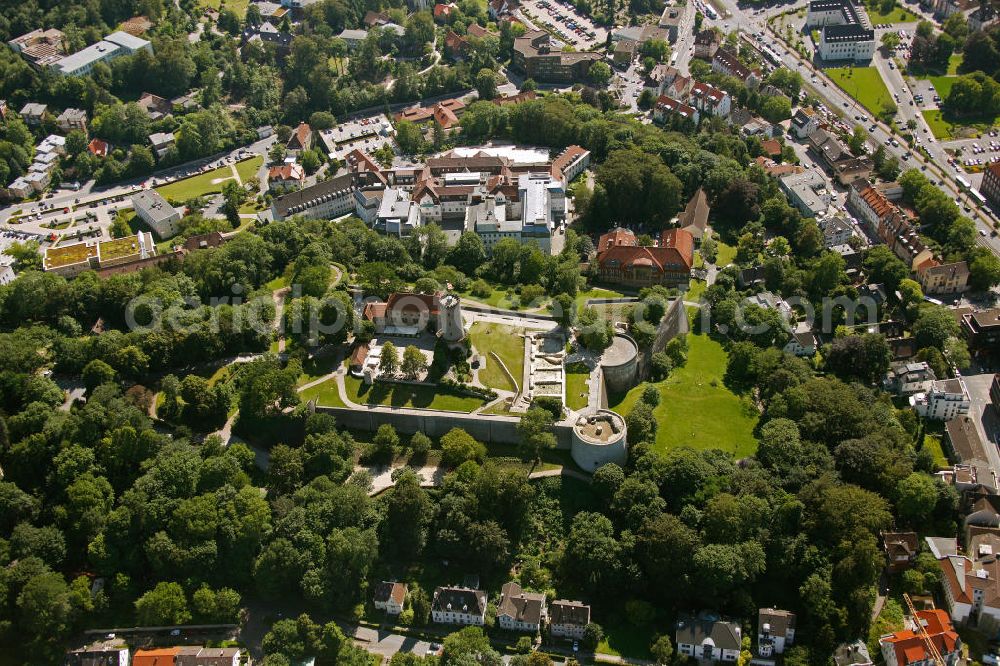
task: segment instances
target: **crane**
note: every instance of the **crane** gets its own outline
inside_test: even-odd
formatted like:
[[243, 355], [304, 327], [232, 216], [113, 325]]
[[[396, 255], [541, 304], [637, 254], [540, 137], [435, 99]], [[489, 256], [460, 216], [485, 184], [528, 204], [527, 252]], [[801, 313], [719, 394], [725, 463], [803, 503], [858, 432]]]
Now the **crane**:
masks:
[[935, 666], [947, 666], [946, 662], [922, 623], [921, 623], [914, 605], [909, 595], [904, 592], [903, 597], [913, 618], [920, 637], [923, 641], [929, 654], [930, 654]]

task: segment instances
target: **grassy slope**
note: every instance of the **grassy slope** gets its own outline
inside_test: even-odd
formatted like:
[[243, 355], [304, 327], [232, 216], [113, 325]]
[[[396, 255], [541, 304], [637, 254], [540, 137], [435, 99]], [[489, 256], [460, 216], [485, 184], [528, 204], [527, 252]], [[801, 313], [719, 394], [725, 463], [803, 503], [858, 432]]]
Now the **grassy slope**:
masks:
[[517, 387], [512, 385], [500, 366], [489, 352], [498, 354], [519, 385], [523, 376], [524, 354], [524, 341], [520, 334], [521, 329], [499, 324], [485, 324], [478, 322], [472, 326], [470, 333], [473, 345], [478, 351], [486, 356], [486, 369], [479, 372], [479, 379], [484, 385], [494, 388], [516, 391]]
[[[704, 335], [688, 334], [689, 353], [686, 365], [674, 371], [667, 380], [656, 385], [660, 390], [661, 402], [653, 411], [659, 425], [655, 447], [662, 451], [681, 446], [689, 446], [700, 449], [719, 449], [732, 453], [738, 458], [752, 454], [757, 449], [753, 433], [758, 416], [747, 412], [741, 399], [726, 388], [722, 383], [727, 357], [725, 351], [719, 343]], [[612, 410], [627, 415], [640, 397], [643, 386], [633, 389], [615, 405], [613, 397], [609, 396]]]
[[566, 367], [566, 401], [569, 408], [575, 410], [580, 410], [586, 407], [588, 403], [589, 391], [587, 384], [587, 380], [590, 373], [588, 368], [582, 364], [575, 364]]

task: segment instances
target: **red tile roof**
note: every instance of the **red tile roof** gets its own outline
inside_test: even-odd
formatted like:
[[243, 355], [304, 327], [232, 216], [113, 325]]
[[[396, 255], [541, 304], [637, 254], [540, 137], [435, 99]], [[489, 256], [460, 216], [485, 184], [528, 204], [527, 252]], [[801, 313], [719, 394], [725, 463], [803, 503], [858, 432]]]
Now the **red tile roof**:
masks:
[[[954, 630], [946, 611], [939, 609], [931, 610], [917, 611], [916, 617], [924, 626], [931, 639], [942, 655], [953, 653], [961, 641], [958, 635]], [[885, 637], [882, 642], [892, 644], [898, 666], [904, 666], [916, 662], [930, 660], [931, 658], [920, 635], [911, 630], [907, 629]]]
[[104, 157], [109, 154], [111, 147], [108, 143], [97, 138], [93, 138], [88, 145], [88, 151], [94, 155]]
[[293, 132], [287, 144], [289, 148], [300, 150], [304, 150], [310, 147], [312, 132], [311, 128], [306, 122], [300, 122]]
[[662, 272], [682, 270], [689, 271], [693, 263], [693, 252], [694, 244], [692, 234], [682, 229], [671, 229], [661, 233], [659, 245], [648, 247], [638, 247], [634, 232], [619, 228], [603, 235], [599, 238], [597, 261], [600, 266], [604, 267], [613, 263], [624, 267], [635, 266], [654, 266]]
[[179, 648], [175, 647], [163, 648], [146, 650], [140, 649], [135, 652], [132, 662], [132, 666], [173, 666], [176, 657], [179, 652]]

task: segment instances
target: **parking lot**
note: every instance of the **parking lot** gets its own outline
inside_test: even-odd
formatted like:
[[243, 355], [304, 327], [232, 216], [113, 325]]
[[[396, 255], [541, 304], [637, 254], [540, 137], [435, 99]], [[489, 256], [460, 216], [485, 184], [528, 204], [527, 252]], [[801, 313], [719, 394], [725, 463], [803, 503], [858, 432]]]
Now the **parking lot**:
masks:
[[596, 25], [591, 19], [580, 14], [571, 3], [565, 0], [524, 0], [520, 10], [526, 13], [529, 19], [555, 34], [557, 38], [579, 50], [589, 50], [606, 42], [607, 31], [604, 27]]

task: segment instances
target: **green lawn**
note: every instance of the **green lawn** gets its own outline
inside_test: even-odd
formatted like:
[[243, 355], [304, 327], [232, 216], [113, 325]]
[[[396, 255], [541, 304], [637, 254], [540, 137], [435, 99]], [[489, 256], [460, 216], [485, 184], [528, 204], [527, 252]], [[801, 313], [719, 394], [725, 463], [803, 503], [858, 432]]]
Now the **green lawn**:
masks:
[[340, 395], [335, 377], [327, 380], [305, 390], [300, 392], [300, 396], [303, 402], [314, 400], [320, 405], [332, 407], [347, 407]]
[[484, 297], [479, 295], [474, 295], [468, 290], [459, 293], [471, 300], [498, 308], [505, 309], [516, 309], [520, 307], [519, 302], [519, 298], [512, 288], [506, 288], [499, 289], [494, 287], [489, 296]]
[[707, 287], [707, 283], [702, 280], [692, 279], [690, 282], [690, 286], [688, 290], [684, 295], [684, 300], [694, 302], [698, 302], [703, 295]]
[[236, 170], [244, 183], [252, 178], [256, 178], [259, 170], [263, 163], [264, 159], [262, 155], [258, 155], [249, 159], [241, 161], [235, 165]]
[[566, 367], [566, 402], [568, 408], [578, 411], [587, 407], [589, 400], [589, 389], [587, 383], [590, 373], [589, 367], [582, 363], [576, 363]]
[[[344, 378], [348, 399], [355, 403], [399, 407], [422, 408], [469, 413], [485, 403], [479, 398], [462, 395], [448, 388], [427, 385], [388, 384], [365, 385], [361, 379], [348, 375]], [[332, 379], [313, 388], [317, 389], [335, 380]], [[303, 398], [308, 392], [303, 392]], [[328, 388], [327, 392], [333, 390]]]
[[312, 357], [305, 360], [302, 365], [303, 371], [298, 380], [297, 385], [301, 386], [333, 372], [336, 368], [336, 356], [332, 354], [329, 354], [318, 357]]
[[721, 268], [731, 264], [735, 259], [737, 248], [734, 246], [730, 246], [718, 240], [717, 245], [717, 249], [716, 266]]
[[[688, 361], [684, 367], [674, 370], [668, 379], [656, 385], [660, 390], [661, 400], [654, 413], [659, 424], [655, 448], [663, 451], [687, 445], [699, 449], [720, 449], [740, 458], [753, 454], [757, 445], [753, 433], [758, 417], [755, 411], [723, 385], [722, 380], [726, 368], [727, 356], [722, 346], [704, 334], [688, 334], [687, 339], [689, 348]], [[625, 396], [609, 396], [610, 408], [626, 416], [639, 399], [644, 386], [637, 386]]]
[[923, 110], [922, 114], [930, 129], [936, 139], [948, 139], [952, 137], [952, 130], [955, 126], [951, 123], [945, 120], [940, 110]]
[[233, 180], [232, 168], [228, 165], [207, 172], [155, 188], [158, 193], [168, 200], [179, 201], [184, 201], [209, 194], [221, 192], [224, 184], [227, 180]]
[[934, 87], [938, 95], [944, 100], [948, 98], [953, 84], [958, 81], [960, 77], [952, 75], [946, 76], [931, 76], [926, 78]]
[[878, 3], [873, 3], [867, 6], [867, 13], [872, 24], [882, 24], [907, 23], [917, 21], [918, 17], [898, 4], [888, 13], [882, 13]]
[[579, 292], [576, 298], [577, 305], [581, 307], [590, 299], [601, 299], [620, 298], [624, 296], [621, 292], [604, 288], [594, 287], [586, 291]]
[[[855, 99], [871, 113], [876, 116], [880, 115], [885, 104], [894, 102], [880, 75], [875, 67], [839, 67], [823, 70], [829, 77]], [[878, 23], [883, 21], [878, 21], [872, 18], [873, 22]]]
[[[486, 368], [479, 372], [479, 381], [488, 387], [512, 391], [517, 391], [523, 377], [524, 357], [524, 340], [521, 336], [522, 329], [500, 324], [485, 324], [477, 321], [470, 329], [470, 336], [474, 347], [486, 357]], [[511, 385], [510, 380], [490, 352], [496, 353], [501, 358], [518, 385]]]
[[606, 623], [602, 626], [605, 631], [605, 637], [598, 645], [596, 652], [603, 654], [628, 658], [646, 660], [650, 659], [649, 646], [653, 638], [650, 627], [637, 627], [625, 621], [619, 621], [612, 623]]

